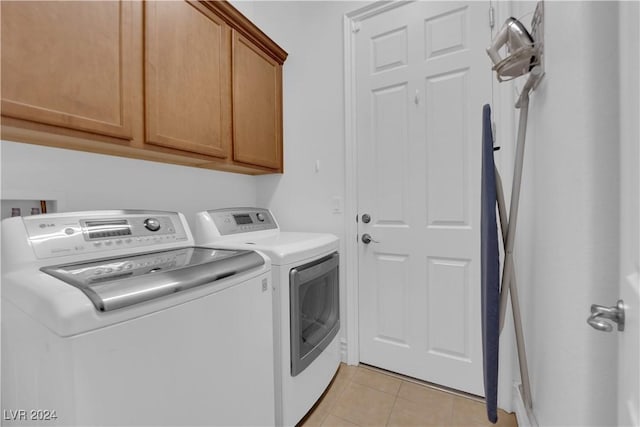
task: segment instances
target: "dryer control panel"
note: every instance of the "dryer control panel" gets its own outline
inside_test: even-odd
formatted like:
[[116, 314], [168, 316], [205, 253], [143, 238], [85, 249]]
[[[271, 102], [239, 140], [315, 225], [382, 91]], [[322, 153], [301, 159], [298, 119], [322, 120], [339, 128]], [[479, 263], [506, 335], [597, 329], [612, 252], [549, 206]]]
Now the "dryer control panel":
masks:
[[186, 242], [189, 238], [179, 214], [172, 212], [148, 211], [99, 211], [95, 212], [86, 212], [37, 215], [23, 218], [28, 238], [37, 258], [49, 258], [68, 255], [88, 253], [107, 252], [119, 249], [130, 249], [171, 243]]
[[211, 218], [221, 236], [241, 233], [277, 229], [278, 227], [272, 215], [268, 209], [256, 208], [227, 208], [225, 209], [211, 210], [206, 212]]

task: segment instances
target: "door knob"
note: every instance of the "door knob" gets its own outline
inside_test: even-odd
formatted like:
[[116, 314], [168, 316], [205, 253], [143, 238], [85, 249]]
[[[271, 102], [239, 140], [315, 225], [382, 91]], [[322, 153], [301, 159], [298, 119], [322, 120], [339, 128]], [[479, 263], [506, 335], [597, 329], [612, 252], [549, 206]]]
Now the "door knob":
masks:
[[365, 223], [369, 223], [371, 221], [371, 217], [370, 215], [365, 213], [365, 214], [362, 215], [362, 222]]
[[373, 239], [370, 234], [366, 233], [362, 235], [361, 239], [363, 243], [368, 244], [372, 242], [376, 243], [380, 243], [379, 242]]
[[595, 329], [605, 332], [610, 332], [613, 330], [613, 326], [608, 322], [603, 319], [608, 319], [618, 324], [617, 331], [624, 331], [625, 320], [624, 305], [623, 300], [618, 300], [617, 305], [612, 307], [607, 307], [595, 304], [591, 304], [591, 314], [587, 320], [587, 323]]

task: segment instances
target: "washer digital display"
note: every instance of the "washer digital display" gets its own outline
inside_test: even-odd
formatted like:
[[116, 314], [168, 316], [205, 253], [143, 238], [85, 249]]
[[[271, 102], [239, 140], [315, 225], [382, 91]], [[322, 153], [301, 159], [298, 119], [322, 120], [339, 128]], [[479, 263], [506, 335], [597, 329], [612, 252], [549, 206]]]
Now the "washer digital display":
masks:
[[87, 234], [89, 239], [96, 239], [110, 237], [132, 235], [131, 226], [127, 220], [113, 220], [111, 221], [86, 221], [85, 226], [87, 229]]

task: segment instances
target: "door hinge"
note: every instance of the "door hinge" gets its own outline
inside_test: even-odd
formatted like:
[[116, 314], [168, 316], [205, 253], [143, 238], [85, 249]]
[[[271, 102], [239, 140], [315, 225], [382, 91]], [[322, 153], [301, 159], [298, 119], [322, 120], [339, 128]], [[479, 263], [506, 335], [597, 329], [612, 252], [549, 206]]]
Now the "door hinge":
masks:
[[494, 145], [497, 141], [497, 134], [496, 125], [495, 121], [492, 121], [491, 124], [491, 130], [494, 143]]
[[491, 29], [493, 29], [495, 25], [495, 10], [492, 5], [489, 8], [489, 25]]
[[352, 21], [351, 24], [351, 29], [354, 34], [359, 32], [361, 28], [360, 22], [356, 21]]

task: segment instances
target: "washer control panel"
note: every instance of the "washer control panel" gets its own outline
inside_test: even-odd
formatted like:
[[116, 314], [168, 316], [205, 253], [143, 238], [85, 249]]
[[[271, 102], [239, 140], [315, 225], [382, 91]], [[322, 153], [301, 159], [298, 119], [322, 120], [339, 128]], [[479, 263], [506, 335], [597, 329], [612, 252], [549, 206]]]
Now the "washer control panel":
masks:
[[229, 208], [225, 209], [211, 210], [207, 212], [213, 221], [221, 236], [249, 232], [277, 229], [278, 227], [272, 215], [269, 210], [260, 208]]
[[172, 212], [144, 211], [100, 211], [96, 212], [88, 212], [41, 215], [23, 218], [30, 243], [38, 258], [45, 258], [94, 252], [105, 252], [125, 248], [145, 247], [162, 244], [188, 241], [188, 236], [180, 215]]

